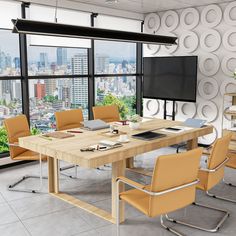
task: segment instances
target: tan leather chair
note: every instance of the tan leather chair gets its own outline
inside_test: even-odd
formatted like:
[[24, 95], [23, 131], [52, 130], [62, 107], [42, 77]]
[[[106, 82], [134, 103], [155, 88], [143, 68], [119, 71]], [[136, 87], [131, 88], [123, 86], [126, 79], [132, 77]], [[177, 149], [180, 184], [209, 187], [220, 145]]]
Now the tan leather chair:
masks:
[[[175, 230], [165, 225], [163, 220], [163, 216], [170, 212], [176, 211], [176, 210], [187, 206], [191, 204], [195, 201], [196, 184], [198, 183], [197, 177], [199, 168], [200, 158], [202, 154], [202, 148], [198, 148], [184, 153], [161, 156], [157, 159], [153, 173], [151, 185], [146, 186], [128, 179], [125, 177], [119, 177], [117, 180], [117, 188], [118, 192], [117, 197], [117, 215], [116, 219], [117, 229], [117, 235], [119, 235], [119, 221], [120, 217], [119, 212], [119, 200], [122, 200], [131, 205], [149, 217], [154, 217], [160, 215], [161, 221], [161, 225], [166, 229], [180, 236], [181, 234]], [[122, 182], [134, 188], [134, 189], [119, 193], [119, 183]]]
[[58, 131], [81, 127], [81, 122], [83, 122], [84, 121], [83, 116], [82, 110], [80, 109], [76, 109], [72, 110], [69, 110], [65, 111], [55, 112], [56, 126], [56, 128]]
[[104, 121], [105, 122], [112, 122], [119, 121], [120, 119], [118, 108], [116, 105], [110, 105], [106, 106], [95, 106], [91, 109], [93, 109], [93, 115], [94, 119], [100, 119]]
[[[228, 149], [231, 137], [231, 133], [221, 138], [218, 138], [214, 144], [211, 151], [206, 164], [206, 167], [201, 168], [198, 173], [198, 177], [200, 181], [197, 186], [197, 188], [207, 193], [207, 195], [215, 198], [218, 197], [214, 194], [212, 194], [208, 191], [210, 190], [215, 186], [223, 179], [224, 175], [224, 171], [227, 161], [228, 163], [229, 158], [227, 157]], [[188, 223], [174, 219], [169, 218], [167, 219], [175, 223], [178, 223], [189, 226], [206, 231], [210, 232], [214, 232], [218, 231], [221, 226], [228, 217], [229, 216], [229, 212], [228, 211], [217, 208], [212, 207], [205, 205], [201, 205], [197, 203], [195, 203], [195, 205], [224, 213], [223, 217], [220, 220], [216, 225], [216, 227], [212, 228], [205, 228]]]
[[6, 128], [9, 145], [10, 152], [10, 156], [12, 160], [24, 160], [33, 161], [38, 160], [40, 163], [40, 176], [25, 175], [19, 180], [13, 184], [9, 185], [8, 189], [13, 191], [36, 192], [36, 190], [19, 189], [15, 189], [14, 187], [26, 179], [31, 178], [40, 178], [40, 190], [42, 186], [42, 162], [40, 161], [47, 160], [47, 157], [35, 152], [19, 147], [18, 143], [18, 139], [21, 137], [29, 136], [31, 135], [29, 126], [28, 121], [25, 115], [20, 115], [15, 117], [7, 119], [4, 120], [4, 124], [5, 128]]
[[[229, 145], [231, 138], [231, 133], [229, 133], [222, 138], [217, 140], [214, 144], [214, 145], [208, 148], [208, 150], [204, 151], [204, 154], [209, 156], [208, 159], [208, 165], [210, 165], [211, 159], [216, 155], [218, 156], [220, 152], [224, 151], [225, 155], [225, 159], [227, 156], [227, 160], [225, 164], [225, 167], [236, 169], [236, 153], [231, 150], [230, 151]], [[210, 190], [210, 186], [213, 185], [214, 185], [214, 180], [210, 179], [207, 183], [207, 188], [208, 186], [207, 193], [207, 194], [212, 197], [236, 203], [236, 198], [235, 200], [231, 199], [221, 196], [211, 193], [208, 190]], [[221, 173], [222, 171], [221, 175], [219, 175], [220, 179], [219, 181], [223, 180], [222, 181], [227, 185], [236, 187], [236, 185], [234, 185], [231, 183], [226, 181], [224, 177], [224, 172], [222, 169]], [[221, 146], [218, 144], [222, 139], [225, 140], [227, 140], [227, 150], [222, 150]], [[200, 173], [204, 181], [206, 177], [206, 174]], [[216, 147], [214, 146], [219, 145], [220, 150], [215, 151]], [[200, 186], [199, 186], [200, 188], [202, 187]]]
[[[83, 116], [82, 109], [72, 109], [74, 110], [69, 110], [57, 112], [55, 112], [56, 126], [57, 131], [60, 131], [70, 129], [77, 128], [81, 127], [81, 122], [83, 122], [84, 121]], [[77, 178], [77, 165], [70, 165], [68, 166], [60, 167], [60, 171], [62, 171], [70, 169], [75, 167], [75, 172], [74, 176], [70, 175], [68, 175], [65, 173], [61, 172], [61, 174], [71, 178]]]

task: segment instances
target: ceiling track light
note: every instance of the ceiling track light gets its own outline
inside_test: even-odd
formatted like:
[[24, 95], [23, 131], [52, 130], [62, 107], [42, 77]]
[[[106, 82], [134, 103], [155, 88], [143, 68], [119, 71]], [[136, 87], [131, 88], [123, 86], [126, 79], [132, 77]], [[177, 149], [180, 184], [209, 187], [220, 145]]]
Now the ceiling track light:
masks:
[[119, 0], [105, 0], [105, 3], [109, 3], [107, 4], [112, 3], [119, 3]]
[[70, 25], [58, 23], [46, 22], [36, 21], [24, 19], [13, 19], [12, 21], [14, 25], [12, 33], [30, 34], [35, 35], [55, 36], [77, 38], [81, 38], [103, 40], [122, 41], [129, 42], [153, 44], [174, 45], [176, 44], [177, 37], [172, 37], [168, 36], [140, 33], [124, 31], [113, 30], [100, 28], [80, 26]]

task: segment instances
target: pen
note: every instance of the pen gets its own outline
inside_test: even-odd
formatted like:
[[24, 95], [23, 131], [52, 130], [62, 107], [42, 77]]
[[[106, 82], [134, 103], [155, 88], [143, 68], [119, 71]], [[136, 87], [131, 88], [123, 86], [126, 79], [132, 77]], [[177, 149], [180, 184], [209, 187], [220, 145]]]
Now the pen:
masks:
[[69, 133], [84, 133], [82, 131], [70, 130], [66, 131]]

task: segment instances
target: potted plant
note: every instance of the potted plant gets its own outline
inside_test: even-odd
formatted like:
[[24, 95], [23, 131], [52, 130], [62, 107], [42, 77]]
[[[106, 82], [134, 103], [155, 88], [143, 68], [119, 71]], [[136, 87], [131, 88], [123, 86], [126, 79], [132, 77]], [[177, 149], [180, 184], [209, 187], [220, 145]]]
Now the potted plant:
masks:
[[128, 117], [129, 125], [130, 128], [134, 130], [139, 128], [140, 126], [140, 122], [141, 124], [142, 118], [137, 114], [133, 115], [132, 115]]

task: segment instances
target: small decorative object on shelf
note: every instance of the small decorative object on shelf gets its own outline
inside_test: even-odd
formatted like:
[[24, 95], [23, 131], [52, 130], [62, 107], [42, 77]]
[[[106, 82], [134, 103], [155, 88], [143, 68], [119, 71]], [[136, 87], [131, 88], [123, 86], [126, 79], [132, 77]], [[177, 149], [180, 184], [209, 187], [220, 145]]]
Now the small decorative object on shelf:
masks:
[[128, 117], [129, 125], [130, 128], [134, 130], [138, 129], [140, 126], [140, 122], [141, 124], [142, 118], [137, 114], [133, 115], [132, 115]]
[[236, 67], [233, 74], [233, 78], [236, 79]]

